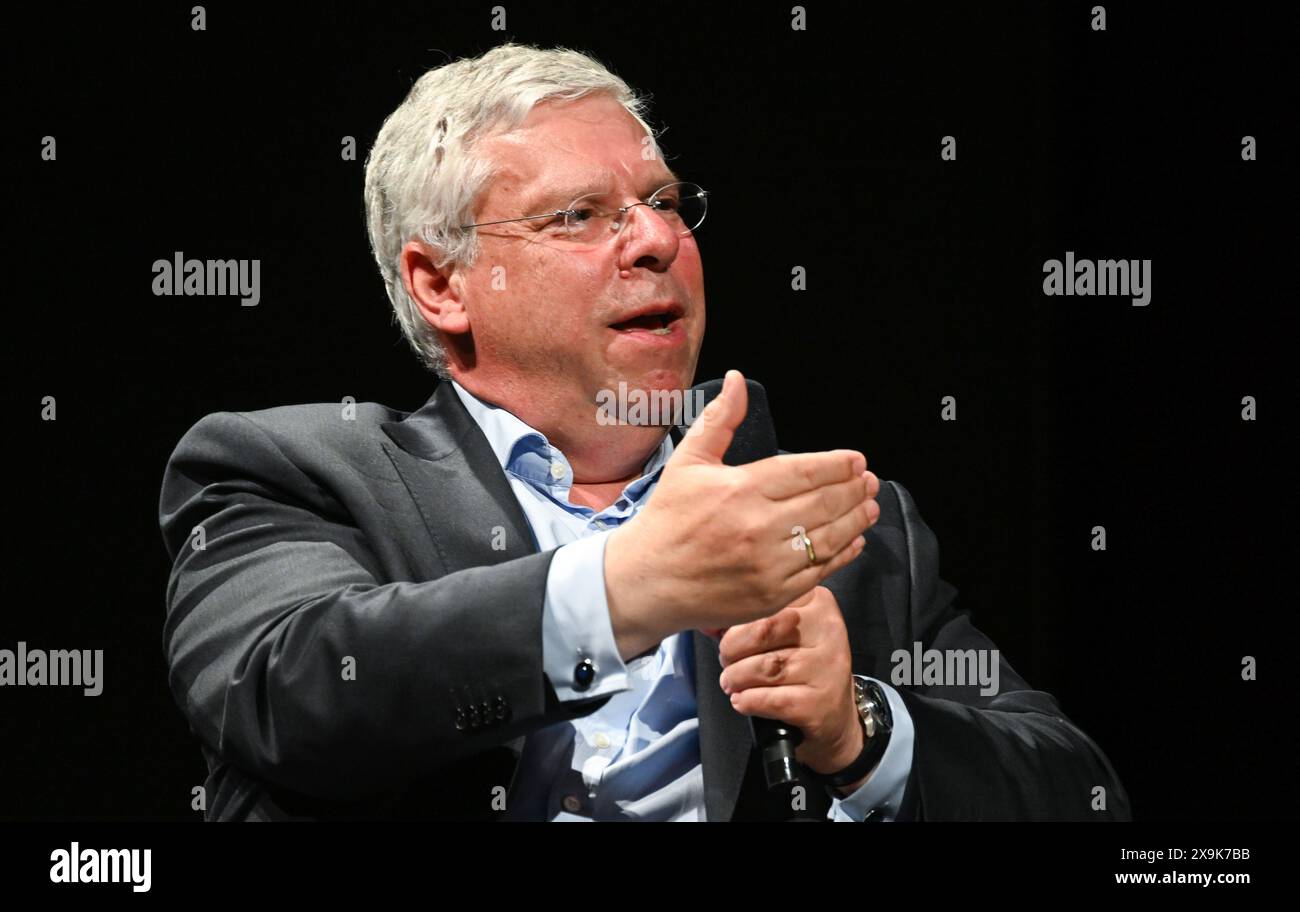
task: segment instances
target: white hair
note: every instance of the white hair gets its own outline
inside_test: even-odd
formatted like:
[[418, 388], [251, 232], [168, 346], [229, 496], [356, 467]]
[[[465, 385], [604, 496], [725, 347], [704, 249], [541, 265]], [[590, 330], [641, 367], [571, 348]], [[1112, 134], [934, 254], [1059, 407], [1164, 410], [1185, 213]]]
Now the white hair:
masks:
[[445, 353], [436, 329], [426, 320], [405, 289], [398, 260], [405, 243], [417, 236], [427, 245], [436, 266], [473, 265], [478, 253], [477, 231], [458, 228], [473, 221], [473, 206], [496, 172], [493, 163], [474, 153], [477, 143], [489, 135], [519, 127], [536, 104], [545, 100], [571, 100], [593, 94], [606, 94], [618, 101], [646, 130], [656, 155], [660, 155], [656, 132], [644, 120], [649, 103], [592, 56], [566, 48], [545, 49], [507, 42], [475, 58], [463, 58], [425, 72], [413, 85], [405, 100], [385, 121], [366, 160], [364, 197], [369, 241], [401, 331], [424, 366], [442, 378], [449, 377]]

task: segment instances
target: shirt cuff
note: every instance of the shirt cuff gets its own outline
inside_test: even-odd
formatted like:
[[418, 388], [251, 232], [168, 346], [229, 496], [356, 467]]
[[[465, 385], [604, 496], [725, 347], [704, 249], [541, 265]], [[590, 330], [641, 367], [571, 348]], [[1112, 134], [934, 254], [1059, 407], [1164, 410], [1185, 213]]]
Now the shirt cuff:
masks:
[[[610, 619], [604, 577], [604, 547], [611, 530], [583, 538], [557, 548], [549, 568], [543, 608], [543, 668], [561, 702], [586, 700], [630, 689], [627, 668], [619, 654]], [[584, 690], [575, 689], [575, 669], [585, 659], [591, 660], [596, 676]]]
[[889, 703], [893, 727], [889, 742], [875, 770], [861, 787], [841, 799], [835, 789], [828, 789], [832, 798], [832, 805], [827, 817], [834, 822], [862, 822], [873, 809], [881, 812], [872, 819], [891, 823], [898, 815], [907, 782], [912, 768], [914, 736], [914, 725], [906, 706], [901, 697], [892, 686], [873, 678], [867, 678], [878, 684], [886, 695]]

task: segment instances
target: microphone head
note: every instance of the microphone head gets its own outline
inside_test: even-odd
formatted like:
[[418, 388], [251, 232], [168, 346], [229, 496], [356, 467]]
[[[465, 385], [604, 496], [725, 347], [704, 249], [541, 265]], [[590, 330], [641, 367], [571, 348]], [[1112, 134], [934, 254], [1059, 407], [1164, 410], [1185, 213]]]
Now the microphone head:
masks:
[[[776, 455], [778, 451], [778, 442], [764, 387], [756, 381], [747, 378], [748, 406], [746, 414], [740, 425], [736, 430], [731, 444], [723, 457], [724, 464], [733, 466], [745, 464]], [[721, 393], [724, 379], [714, 379], [697, 384], [693, 389], [703, 392], [701, 409]], [[681, 425], [678, 430], [683, 434], [689, 425]]]

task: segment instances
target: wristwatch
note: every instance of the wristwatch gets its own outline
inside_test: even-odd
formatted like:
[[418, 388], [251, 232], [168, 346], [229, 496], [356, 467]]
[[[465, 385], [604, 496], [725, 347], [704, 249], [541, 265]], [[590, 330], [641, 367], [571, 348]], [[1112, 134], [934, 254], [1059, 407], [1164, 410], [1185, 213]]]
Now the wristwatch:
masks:
[[855, 673], [853, 680], [857, 710], [864, 729], [865, 740], [862, 752], [848, 767], [831, 774], [822, 774], [807, 770], [817, 780], [833, 788], [844, 789], [865, 777], [878, 763], [888, 744], [892, 730], [892, 718], [887, 697], [876, 682]]

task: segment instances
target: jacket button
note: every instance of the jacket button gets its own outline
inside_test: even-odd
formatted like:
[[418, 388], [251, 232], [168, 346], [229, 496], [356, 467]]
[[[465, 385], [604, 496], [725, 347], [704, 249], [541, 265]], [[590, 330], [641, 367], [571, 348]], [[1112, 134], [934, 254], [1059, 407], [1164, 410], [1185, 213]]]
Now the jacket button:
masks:
[[573, 678], [573, 686], [576, 691], [585, 691], [590, 687], [595, 677], [595, 667], [590, 659], [584, 659], [575, 666]]
[[455, 711], [455, 728], [461, 731], [465, 730], [467, 726], [467, 720], [463, 708], [458, 706]]
[[495, 713], [498, 720], [503, 720], [507, 717], [509, 712], [507, 702], [504, 696], [499, 695], [496, 699]]
[[471, 704], [468, 711], [469, 724], [471, 728], [478, 728], [481, 723], [478, 706], [475, 704]]

